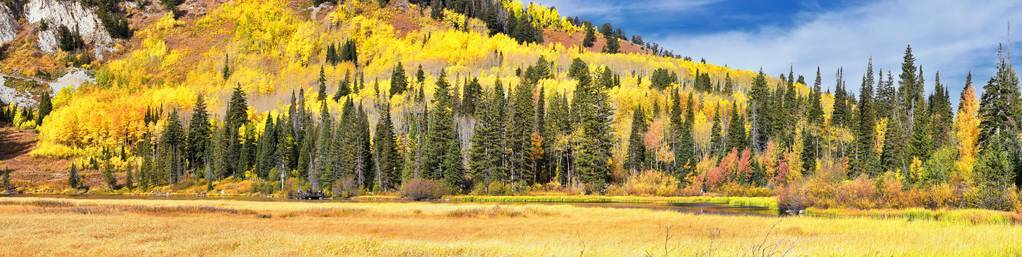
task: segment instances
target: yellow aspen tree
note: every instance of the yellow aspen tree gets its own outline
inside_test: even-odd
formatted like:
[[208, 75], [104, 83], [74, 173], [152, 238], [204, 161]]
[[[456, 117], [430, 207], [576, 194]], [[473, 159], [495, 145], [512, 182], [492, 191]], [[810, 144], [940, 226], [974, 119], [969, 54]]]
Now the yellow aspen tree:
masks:
[[952, 179], [961, 180], [971, 184], [973, 170], [978, 148], [979, 127], [980, 121], [978, 117], [978, 102], [976, 98], [974, 89], [971, 82], [971, 72], [967, 79], [966, 85], [961, 94], [958, 112], [955, 117], [954, 128], [957, 141], [958, 159], [955, 164], [956, 168]]

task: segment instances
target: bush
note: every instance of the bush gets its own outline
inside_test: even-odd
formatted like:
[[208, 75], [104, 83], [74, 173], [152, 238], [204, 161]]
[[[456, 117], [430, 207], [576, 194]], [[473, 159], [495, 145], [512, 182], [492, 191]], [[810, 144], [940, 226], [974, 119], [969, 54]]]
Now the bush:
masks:
[[612, 186], [607, 190], [612, 194], [632, 195], [651, 196], [674, 196], [678, 194], [679, 190], [679, 181], [674, 177], [658, 171], [645, 171], [636, 174], [630, 175], [622, 185], [618, 186]]
[[790, 214], [795, 214], [807, 207], [807, 203], [805, 194], [801, 186], [795, 185], [788, 185], [777, 190], [777, 205], [779, 212]]
[[836, 192], [836, 200], [840, 206], [844, 206], [861, 209], [868, 209], [878, 207], [874, 201], [877, 195], [877, 191], [871, 180], [864, 175], [854, 180], [841, 183]]
[[428, 200], [433, 200], [442, 198], [446, 194], [446, 190], [443, 184], [437, 181], [424, 179], [412, 179], [402, 184], [400, 191], [401, 197], [411, 200], [417, 201]]

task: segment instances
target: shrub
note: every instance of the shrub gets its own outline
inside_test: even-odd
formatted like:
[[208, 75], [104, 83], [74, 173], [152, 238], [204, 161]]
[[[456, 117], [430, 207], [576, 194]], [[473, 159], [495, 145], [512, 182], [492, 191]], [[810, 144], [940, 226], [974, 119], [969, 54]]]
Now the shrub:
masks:
[[658, 171], [646, 171], [630, 175], [620, 187], [615, 186], [607, 190], [613, 194], [639, 195], [646, 196], [673, 196], [678, 194], [679, 190], [679, 181], [674, 177]]
[[874, 201], [877, 195], [877, 191], [872, 182], [867, 176], [861, 176], [854, 180], [841, 183], [835, 195], [837, 201], [839, 205], [844, 206], [862, 209], [867, 209], [877, 207]]
[[404, 198], [416, 201], [441, 199], [446, 194], [446, 190], [443, 184], [437, 181], [424, 179], [412, 179], [402, 184], [400, 191], [400, 195]]
[[778, 210], [782, 212], [791, 211], [796, 211], [805, 209], [807, 206], [806, 196], [799, 185], [788, 185], [777, 190], [777, 204]]

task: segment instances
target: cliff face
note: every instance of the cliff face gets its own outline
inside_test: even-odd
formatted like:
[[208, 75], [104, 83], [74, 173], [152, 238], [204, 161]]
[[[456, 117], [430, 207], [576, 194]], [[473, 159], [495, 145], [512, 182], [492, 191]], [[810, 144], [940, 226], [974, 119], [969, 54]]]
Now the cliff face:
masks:
[[24, 6], [24, 14], [27, 21], [34, 24], [45, 23], [47, 29], [38, 32], [38, 46], [43, 52], [53, 53], [58, 50], [57, 27], [63, 26], [79, 33], [86, 44], [93, 47], [94, 55], [101, 60], [105, 54], [112, 52], [113, 39], [103, 26], [101, 21], [93, 10], [85, 6], [79, 1], [53, 0], [31, 0]]
[[[56, 53], [59, 45], [57, 30], [61, 25], [79, 33], [86, 44], [91, 47], [96, 58], [101, 59], [113, 51], [114, 40], [104, 26], [93, 8], [83, 5], [81, 1], [65, 0], [30, 0], [26, 1], [12, 1], [0, 5], [0, 44], [5, 44], [14, 40], [21, 29], [39, 28], [35, 34], [39, 50], [45, 53]], [[31, 26], [23, 27], [19, 26], [19, 21], [23, 17]]]
[[17, 34], [18, 28], [17, 20], [19, 15], [19, 13], [12, 7], [16, 6], [13, 4], [9, 5], [5, 4], [0, 4], [0, 45], [5, 44], [14, 40]]

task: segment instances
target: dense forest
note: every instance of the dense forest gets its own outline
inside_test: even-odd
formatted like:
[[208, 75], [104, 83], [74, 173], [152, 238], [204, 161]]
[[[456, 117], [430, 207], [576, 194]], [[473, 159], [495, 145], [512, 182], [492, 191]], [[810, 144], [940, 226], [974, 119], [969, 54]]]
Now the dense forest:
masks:
[[[305, 21], [281, 5], [256, 1], [227, 4], [196, 21], [183, 21], [169, 15], [148, 28], [133, 33], [141, 47], [97, 69], [97, 83], [44, 96], [37, 108], [4, 107], [0, 119], [17, 127], [39, 127], [41, 142], [33, 154], [74, 158], [67, 180], [71, 189], [88, 190], [79, 174], [84, 169], [101, 171], [109, 191], [141, 192], [198, 186], [213, 193], [229, 185], [247, 184], [249, 191], [263, 194], [311, 192], [333, 197], [430, 190], [453, 194], [515, 194], [544, 191], [623, 195], [692, 195], [779, 196], [781, 204], [792, 207], [973, 207], [1008, 209], [1020, 203], [1017, 189], [1022, 183], [1021, 107], [1017, 75], [1001, 48], [994, 77], [975, 86], [971, 74], [964, 85], [943, 85], [938, 70], [926, 75], [909, 46], [905, 49], [900, 69], [882, 69], [865, 59], [865, 74], [846, 75], [841, 69], [805, 75], [792, 72], [775, 76], [711, 65], [678, 56], [636, 35], [629, 40], [621, 29], [557, 15], [555, 9], [512, 1], [411, 1], [413, 7], [402, 12], [389, 1], [330, 3], [339, 6], [321, 22]], [[234, 41], [209, 47], [197, 58], [174, 50], [184, 22], [194, 22], [199, 32], [229, 22], [234, 27], [216, 30]], [[422, 31], [398, 32], [385, 21], [420, 14]], [[582, 44], [572, 47], [546, 42], [544, 32], [580, 33]], [[947, 88], [964, 86], [955, 111]], [[621, 44], [634, 44], [646, 53], [620, 53]], [[603, 46], [600, 52], [587, 51], [599, 38]], [[281, 69], [276, 75], [264, 75], [267, 66]], [[108, 110], [104, 118], [90, 117], [95, 110]]]

